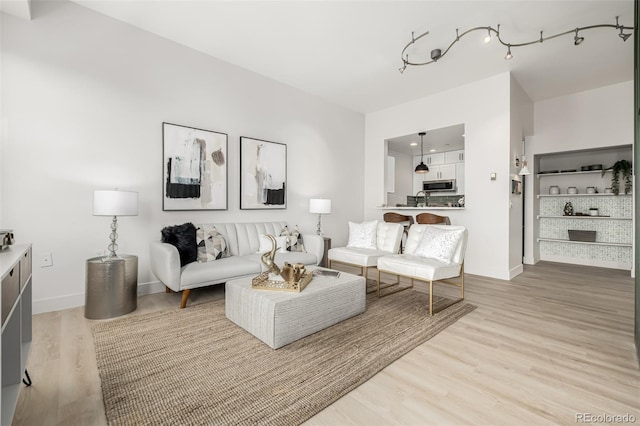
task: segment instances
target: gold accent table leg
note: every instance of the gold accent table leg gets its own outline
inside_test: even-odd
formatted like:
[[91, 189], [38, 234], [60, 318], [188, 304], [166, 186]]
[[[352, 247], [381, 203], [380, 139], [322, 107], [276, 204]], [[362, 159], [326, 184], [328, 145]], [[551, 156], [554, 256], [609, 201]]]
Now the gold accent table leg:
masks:
[[180, 309], [184, 309], [186, 306], [188, 298], [190, 293], [190, 289], [186, 289], [182, 291], [182, 297], [181, 302]]

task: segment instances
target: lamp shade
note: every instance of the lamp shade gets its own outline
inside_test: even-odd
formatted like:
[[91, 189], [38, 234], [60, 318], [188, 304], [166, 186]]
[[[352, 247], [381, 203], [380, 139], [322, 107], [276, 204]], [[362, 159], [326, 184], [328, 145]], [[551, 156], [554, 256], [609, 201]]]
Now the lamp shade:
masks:
[[327, 214], [331, 213], [331, 200], [327, 199], [310, 199], [309, 209], [310, 213], [323, 214]]
[[93, 216], [138, 216], [138, 192], [113, 190], [94, 190], [93, 211]]

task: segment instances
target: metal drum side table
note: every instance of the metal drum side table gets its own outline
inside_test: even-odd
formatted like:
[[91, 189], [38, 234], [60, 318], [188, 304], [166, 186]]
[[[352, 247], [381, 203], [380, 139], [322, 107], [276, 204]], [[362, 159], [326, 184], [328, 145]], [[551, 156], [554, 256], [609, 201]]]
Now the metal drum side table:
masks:
[[90, 258], [86, 262], [85, 317], [89, 319], [105, 319], [120, 316], [134, 311], [137, 307], [137, 291], [138, 257], [133, 255], [118, 255], [118, 258], [100, 257]]

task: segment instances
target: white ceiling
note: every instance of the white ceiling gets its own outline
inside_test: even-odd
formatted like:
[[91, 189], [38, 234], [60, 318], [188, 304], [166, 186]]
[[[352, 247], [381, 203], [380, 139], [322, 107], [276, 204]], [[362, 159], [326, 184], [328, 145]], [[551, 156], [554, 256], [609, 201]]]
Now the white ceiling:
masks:
[[633, 0], [528, 1], [309, 1], [188, 1], [76, 0], [79, 4], [226, 61], [354, 110], [365, 113], [375, 111], [510, 70], [531, 98], [536, 101], [633, 79], [633, 38], [623, 43], [614, 29], [597, 29], [582, 33], [586, 41], [574, 47], [572, 35], [513, 50], [514, 59], [508, 61], [504, 59], [506, 49], [495, 41], [488, 45], [481, 44], [481, 33], [474, 33], [464, 38], [438, 63], [420, 67], [410, 67], [401, 75], [398, 70], [401, 65], [400, 52], [411, 37], [412, 30], [418, 35], [427, 30], [431, 33], [417, 46], [426, 53], [437, 47], [443, 49], [454, 39], [456, 27], [462, 31], [475, 26], [501, 25], [502, 40], [518, 43], [538, 38], [540, 29], [547, 35], [581, 26], [614, 22], [617, 15], [624, 26], [633, 26]]
[[[439, 152], [459, 150], [464, 149], [464, 124], [460, 124], [427, 131], [423, 138], [423, 152], [426, 155], [432, 152]], [[421, 155], [420, 149], [421, 139], [418, 133], [408, 135], [392, 138], [388, 140], [388, 149], [394, 151], [410, 155]], [[412, 147], [411, 143], [417, 143]]]

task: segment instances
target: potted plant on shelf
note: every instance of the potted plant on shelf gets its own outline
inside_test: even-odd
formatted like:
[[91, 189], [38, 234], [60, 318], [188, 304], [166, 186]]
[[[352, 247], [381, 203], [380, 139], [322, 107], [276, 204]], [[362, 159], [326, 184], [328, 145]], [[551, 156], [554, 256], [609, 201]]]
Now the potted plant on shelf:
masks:
[[619, 160], [612, 166], [602, 171], [603, 176], [606, 171], [612, 171], [611, 187], [614, 194], [618, 196], [620, 189], [620, 183], [619, 179], [621, 174], [624, 181], [624, 193], [627, 194], [631, 193], [632, 164], [627, 160]]

